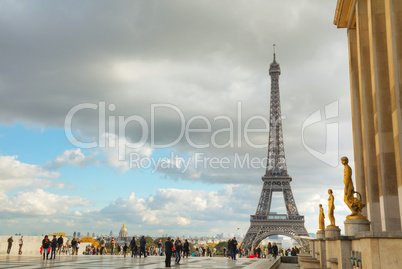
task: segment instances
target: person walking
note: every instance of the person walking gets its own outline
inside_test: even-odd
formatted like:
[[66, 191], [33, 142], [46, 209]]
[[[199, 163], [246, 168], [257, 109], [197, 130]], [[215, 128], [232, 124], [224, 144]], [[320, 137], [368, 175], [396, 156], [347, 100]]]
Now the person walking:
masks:
[[125, 259], [126, 257], [126, 256], [128, 249], [127, 243], [126, 242], [123, 248], [123, 253]]
[[10, 239], [9, 237], [7, 241], [8, 243], [7, 254], [11, 254], [10, 253], [12, 246], [13, 241], [13, 237], [11, 235]]
[[183, 246], [184, 250], [184, 257], [188, 258], [190, 247], [189, 249], [189, 244], [187, 240], [186, 238]]
[[232, 240], [230, 239], [228, 240], [227, 255], [229, 257], [231, 257], [232, 247]]
[[162, 252], [162, 248], [163, 244], [161, 239], [160, 238], [157, 244], [158, 250], [157, 251], [157, 255], [160, 256], [161, 256]]
[[53, 239], [51, 241], [51, 258], [49, 259], [53, 259], [53, 256], [55, 260], [56, 256], [56, 252], [57, 244], [57, 240], [56, 235], [53, 235]]
[[175, 264], [178, 265], [180, 264], [181, 256], [182, 247], [181, 242], [178, 236], [175, 242], [175, 252], [176, 256], [175, 260]]
[[58, 253], [60, 256], [63, 247], [64, 241], [63, 237], [62, 236], [61, 234], [60, 236], [57, 240], [58, 248]]
[[42, 248], [43, 260], [45, 260], [45, 255], [46, 257], [46, 261], [48, 258], [49, 254], [50, 240], [48, 239], [48, 235], [45, 235], [44, 239], [42, 241]]
[[71, 240], [72, 254], [73, 256], [75, 253], [77, 242], [76, 238], [73, 238], [72, 242]]
[[70, 254], [71, 244], [70, 240], [67, 239], [66, 246], [66, 250], [65, 254], [68, 255]]
[[170, 237], [168, 237], [166, 242], [165, 243], [165, 267], [171, 267], [171, 258], [173, 250], [173, 244]]
[[273, 250], [271, 243], [270, 241], [268, 244], [267, 250], [268, 248], [268, 258], [270, 262], [272, 260]]
[[111, 255], [114, 255], [115, 241], [113, 237], [110, 244], [111, 250]]
[[275, 242], [274, 241], [272, 248], [273, 255], [274, 259], [275, 260], [278, 254], [278, 248]]
[[103, 255], [104, 253], [105, 242], [105, 238], [104, 236], [100, 242], [100, 255]]
[[148, 257], [146, 255], [145, 249], [146, 245], [146, 243], [145, 236], [142, 236], [140, 240], [140, 251], [139, 255], [141, 259], [141, 254], [144, 253], [144, 258]]
[[232, 260], [236, 260], [236, 256], [237, 244], [238, 244], [236, 238], [234, 237], [231, 242], [232, 249], [231, 250], [231, 256]]
[[23, 240], [23, 236], [21, 236], [21, 238], [19, 240], [19, 249], [18, 254], [21, 255], [22, 254]]
[[131, 252], [131, 257], [136, 257], [137, 253], [136, 254], [137, 250], [137, 247], [135, 238], [134, 236], [130, 242], [130, 245], [129, 246], [131, 250], [132, 254]]

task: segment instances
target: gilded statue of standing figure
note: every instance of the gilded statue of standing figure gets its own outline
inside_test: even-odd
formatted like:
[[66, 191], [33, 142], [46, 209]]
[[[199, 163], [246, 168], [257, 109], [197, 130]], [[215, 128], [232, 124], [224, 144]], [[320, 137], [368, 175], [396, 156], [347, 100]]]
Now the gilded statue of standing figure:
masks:
[[[365, 204], [362, 203], [360, 193], [359, 193], [355, 191], [352, 179], [352, 170], [350, 166], [348, 164], [348, 159], [347, 157], [343, 157], [342, 156], [341, 161], [344, 166], [344, 185], [345, 183], [344, 192], [344, 201], [348, 207], [352, 212], [352, 214], [348, 216], [347, 217], [347, 218], [351, 218], [355, 217], [360, 218], [364, 218], [361, 214], [362, 209], [364, 208]], [[359, 195], [361, 199], [354, 197], [354, 196], [355, 193]]]
[[322, 205], [323, 204], [319, 204], [320, 209], [319, 218], [319, 230], [324, 230], [325, 228], [325, 218], [324, 211]]
[[328, 216], [330, 224], [330, 225], [327, 226], [327, 228], [333, 228], [338, 226], [335, 226], [335, 217], [334, 215], [335, 205], [334, 201], [335, 199], [331, 189], [329, 189], [328, 192], [329, 196], [328, 201]]

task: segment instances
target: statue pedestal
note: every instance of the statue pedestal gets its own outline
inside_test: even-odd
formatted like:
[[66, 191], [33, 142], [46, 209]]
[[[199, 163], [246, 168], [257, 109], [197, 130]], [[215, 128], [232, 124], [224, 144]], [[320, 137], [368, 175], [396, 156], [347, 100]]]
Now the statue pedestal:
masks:
[[368, 219], [364, 219], [358, 218], [360, 219], [346, 219], [345, 223], [344, 221], [345, 229], [345, 235], [348, 236], [354, 236], [356, 233], [364, 231], [370, 231], [370, 221], [366, 220]]
[[327, 226], [327, 228], [325, 230], [325, 238], [334, 238], [340, 236], [340, 233], [341, 229], [337, 226]]
[[325, 237], [325, 230], [318, 230], [316, 234], [317, 235], [317, 239], [324, 239]]

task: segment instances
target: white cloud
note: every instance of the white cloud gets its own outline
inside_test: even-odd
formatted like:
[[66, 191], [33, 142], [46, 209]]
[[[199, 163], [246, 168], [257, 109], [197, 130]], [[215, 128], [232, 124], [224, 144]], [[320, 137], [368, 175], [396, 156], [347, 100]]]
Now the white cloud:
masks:
[[89, 202], [85, 199], [78, 197], [73, 197], [69, 196], [52, 194], [41, 189], [36, 189], [32, 191], [21, 191], [10, 197], [9, 197], [4, 194], [0, 197], [0, 210], [4, 216], [13, 215], [22, 216], [46, 216], [64, 213], [66, 213], [69, 208], [76, 206], [88, 206]]
[[46, 170], [40, 166], [23, 163], [17, 160], [18, 156], [0, 156], [0, 180], [7, 179], [16, 179], [35, 178], [39, 177], [54, 178], [58, 177], [60, 174], [56, 172], [51, 172]]
[[[244, 201], [239, 198], [243, 188], [233, 185], [229, 185], [218, 191], [209, 191], [211, 192], [169, 188], [170, 189], [158, 189], [155, 195], [151, 195], [146, 199], [136, 198], [134, 192], [126, 199], [117, 199], [101, 210], [98, 214], [117, 220], [126, 221], [126, 225], [131, 225], [147, 227], [153, 235], [155, 230], [162, 229], [169, 232], [179, 232], [176, 226], [189, 226], [193, 229], [202, 231], [206, 231], [205, 221], [211, 222], [225, 220], [231, 221], [241, 219], [245, 217], [248, 218], [247, 213], [242, 204]], [[234, 214], [233, 206], [236, 206], [236, 214]]]
[[[56, 172], [52, 172], [45, 169], [42, 166], [29, 164], [24, 163], [18, 160], [18, 156], [0, 156], [0, 172], [1, 192], [7, 192], [13, 189], [24, 187], [40, 187], [44, 188], [52, 186], [55, 187], [63, 187], [62, 183], [55, 182], [49, 179], [53, 179], [58, 177], [61, 175]], [[44, 178], [49, 178], [47, 179], [42, 179]]]
[[82, 152], [80, 148], [76, 148], [76, 149], [65, 150], [61, 155], [57, 156], [54, 160], [49, 162], [46, 164], [49, 169], [58, 169], [63, 166], [68, 165], [77, 166], [83, 168], [91, 164], [97, 164], [97, 162], [94, 157], [95, 156], [88, 155], [90, 156], [85, 156]]

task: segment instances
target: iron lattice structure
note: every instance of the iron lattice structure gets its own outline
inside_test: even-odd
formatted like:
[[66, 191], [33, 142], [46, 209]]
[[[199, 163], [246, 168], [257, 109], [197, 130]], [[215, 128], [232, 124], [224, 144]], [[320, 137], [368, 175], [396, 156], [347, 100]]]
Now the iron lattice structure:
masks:
[[[309, 236], [304, 224], [304, 216], [299, 215], [290, 184], [292, 178], [288, 175], [286, 163], [283, 137], [279, 85], [280, 66], [276, 61], [274, 52], [274, 59], [270, 66], [269, 73], [271, 78], [270, 115], [270, 126], [268, 150], [268, 160], [265, 175], [262, 177], [263, 183], [261, 194], [255, 215], [250, 215], [250, 226], [242, 243], [242, 247], [248, 249], [256, 246], [264, 239], [272, 235], [285, 235], [293, 238], [297, 236]], [[286, 214], [271, 214], [270, 210], [273, 192], [282, 192], [286, 208]], [[301, 239], [296, 239], [301, 243]]]

